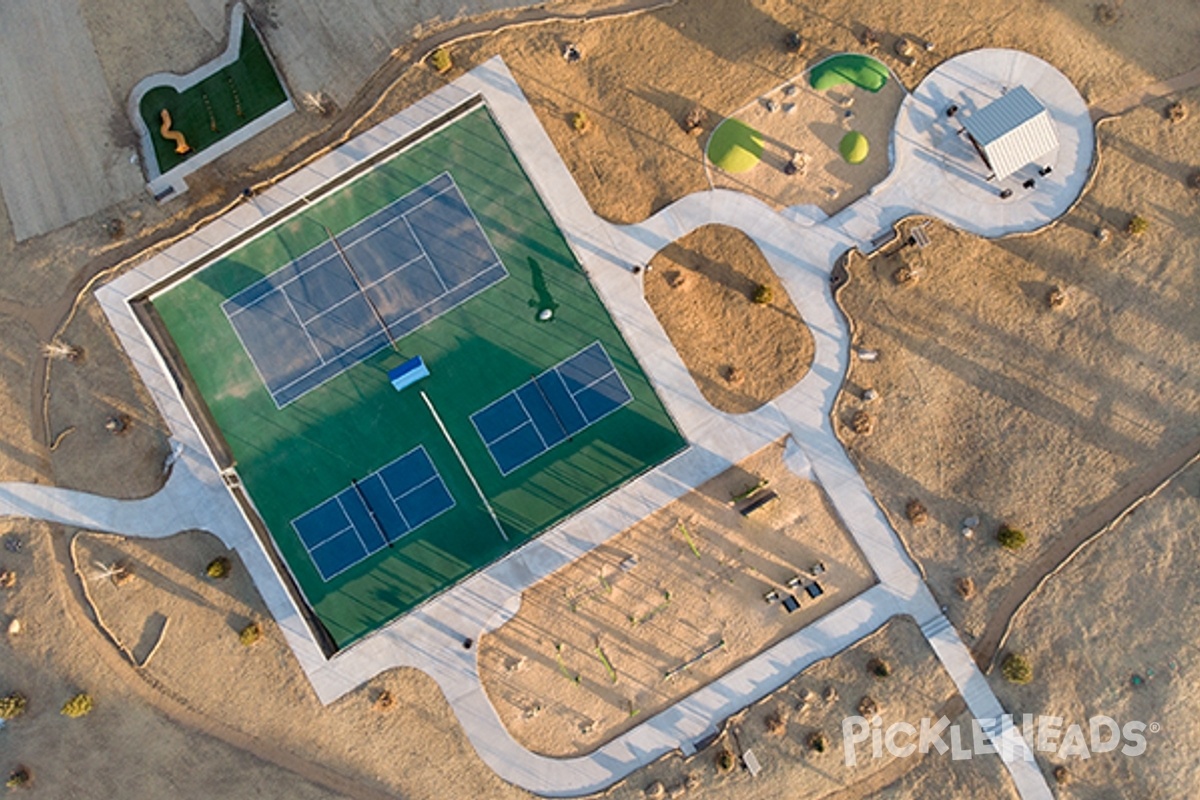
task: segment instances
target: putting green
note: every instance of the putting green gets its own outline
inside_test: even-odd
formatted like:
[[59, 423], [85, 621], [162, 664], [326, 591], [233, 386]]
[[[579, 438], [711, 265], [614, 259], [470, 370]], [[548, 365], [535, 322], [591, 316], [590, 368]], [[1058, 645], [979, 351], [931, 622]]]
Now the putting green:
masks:
[[763, 135], [741, 121], [734, 118], [728, 118], [721, 123], [714, 132], [707, 147], [707, 155], [711, 162], [728, 173], [741, 173], [749, 170], [758, 163], [763, 152]]
[[857, 86], [873, 93], [877, 92], [885, 86], [888, 80], [888, 68], [881, 62], [867, 55], [847, 53], [833, 56], [813, 67], [810, 73], [810, 85], [815, 89], [821, 91], [841, 86], [850, 85]]
[[839, 145], [839, 151], [846, 162], [850, 164], [860, 164], [866, 159], [869, 153], [869, 143], [865, 135], [856, 131], [849, 131], [842, 139]]

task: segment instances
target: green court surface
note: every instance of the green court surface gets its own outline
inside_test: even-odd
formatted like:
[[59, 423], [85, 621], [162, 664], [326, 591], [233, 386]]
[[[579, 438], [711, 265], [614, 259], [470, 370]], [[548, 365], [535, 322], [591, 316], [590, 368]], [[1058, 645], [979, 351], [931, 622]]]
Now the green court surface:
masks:
[[[148, 91], [141, 99], [139, 112], [149, 130], [160, 172], [165, 172], [181, 163], [194, 153], [199, 152], [286, 101], [287, 96], [254, 27], [247, 20], [244, 24], [238, 60], [180, 93], [170, 86], [159, 86]], [[193, 153], [177, 154], [174, 143], [161, 135], [161, 112], [164, 108], [171, 114], [173, 130], [182, 132]]]
[[762, 134], [740, 120], [731, 117], [723, 121], [715, 130], [708, 145], [707, 153], [711, 162], [726, 172], [735, 174], [747, 171], [755, 166], [761, 158], [764, 147]]
[[[339, 647], [346, 646], [531, 539], [544, 530], [686, 447], [682, 438], [485, 107], [470, 112], [211, 265], [158, 294], [152, 301], [235, 459], [238, 474], [307, 601]], [[323, 225], [340, 232], [444, 172], [449, 172], [508, 271], [508, 277], [399, 340], [399, 352], [388, 347], [278, 409], [221, 308], [221, 302], [327, 240]], [[290, 522], [419, 445], [424, 447], [454, 500], [453, 508], [325, 582]], [[596, 341], [601, 343], [634, 399], [505, 477], [470, 420], [471, 415]], [[505, 542], [420, 394], [426, 392], [511, 540]], [[432, 374], [399, 394], [388, 382], [388, 370], [419, 354]], [[538, 322], [538, 311], [553, 308], [553, 320]]]
[[843, 86], [856, 86], [871, 92], [877, 92], [886, 85], [888, 78], [888, 69], [883, 63], [869, 56], [852, 53], [845, 53], [830, 57], [813, 67], [810, 74], [810, 85], [815, 89], [821, 91]]

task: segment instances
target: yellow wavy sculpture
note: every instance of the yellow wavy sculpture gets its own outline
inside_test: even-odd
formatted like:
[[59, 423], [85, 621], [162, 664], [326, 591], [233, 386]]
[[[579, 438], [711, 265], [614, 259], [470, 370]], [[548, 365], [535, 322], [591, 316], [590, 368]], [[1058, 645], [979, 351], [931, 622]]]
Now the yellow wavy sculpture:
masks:
[[163, 137], [175, 143], [175, 152], [178, 154], [187, 154], [191, 149], [182, 133], [177, 131], [171, 130], [172, 120], [169, 110], [163, 109], [160, 114], [162, 122], [160, 132]]

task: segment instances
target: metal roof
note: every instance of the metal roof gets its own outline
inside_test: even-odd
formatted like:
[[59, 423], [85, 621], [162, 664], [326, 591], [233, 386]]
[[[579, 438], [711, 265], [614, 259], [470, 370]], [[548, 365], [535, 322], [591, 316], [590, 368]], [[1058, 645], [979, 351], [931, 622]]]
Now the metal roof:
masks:
[[1025, 166], [1038, 160], [1058, 147], [1058, 139], [1048, 111], [1026, 88], [1017, 85], [995, 101], [962, 119], [965, 129], [983, 150], [997, 179], [1003, 179]]

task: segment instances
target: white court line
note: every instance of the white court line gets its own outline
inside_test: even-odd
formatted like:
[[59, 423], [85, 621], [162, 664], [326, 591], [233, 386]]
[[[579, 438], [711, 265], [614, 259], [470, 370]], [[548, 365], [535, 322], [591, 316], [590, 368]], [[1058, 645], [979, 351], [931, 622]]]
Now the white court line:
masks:
[[530, 422], [533, 426], [536, 433], [543, 446], [543, 452], [549, 449], [549, 445], [547, 444], [545, 439], [541, 434], [536, 424], [532, 419], [532, 415], [524, 403], [518, 392], [514, 390], [513, 395], [517, 400]]
[[286, 292], [281, 292], [291, 312], [304, 333], [306, 338], [320, 362], [320, 366], [324, 366], [327, 363], [317, 347], [306, 325], [298, 313]]
[[422, 255], [429, 264], [443, 290], [443, 295], [448, 294], [450, 290], [433, 260], [425, 249], [422, 242], [409, 221], [406, 214], [402, 219], [414, 241], [417, 243]]

